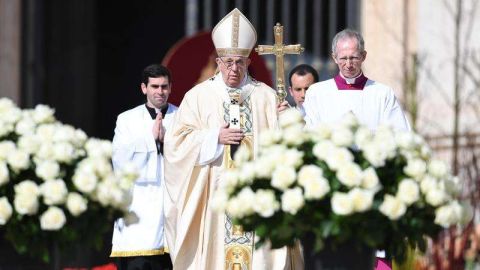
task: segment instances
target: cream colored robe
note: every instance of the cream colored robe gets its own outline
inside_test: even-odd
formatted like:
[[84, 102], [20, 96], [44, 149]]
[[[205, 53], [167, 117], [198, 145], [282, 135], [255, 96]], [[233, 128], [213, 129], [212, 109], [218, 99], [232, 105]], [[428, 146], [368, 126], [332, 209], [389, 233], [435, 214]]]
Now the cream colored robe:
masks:
[[[220, 73], [216, 76], [196, 86], [186, 94], [175, 117], [173, 127], [167, 131], [164, 145], [165, 157], [166, 192], [165, 196], [166, 232], [167, 241], [174, 268], [179, 270], [190, 269], [224, 269], [224, 237], [225, 233], [224, 214], [214, 212], [210, 202], [224, 170], [223, 155], [204, 165], [199, 165], [199, 158], [203, 144], [211, 130], [218, 130], [225, 122], [224, 118], [225, 110], [223, 104], [229, 98]], [[277, 128], [277, 120], [276, 97], [273, 89], [262, 83], [246, 78], [245, 85], [255, 86], [250, 97], [252, 114], [254, 146], [254, 152], [257, 151], [258, 132], [268, 129]], [[286, 248], [272, 251], [264, 247], [254, 251], [252, 269], [290, 269], [290, 263]], [[295, 262], [299, 264], [294, 269], [303, 269], [303, 261], [297, 252]]]

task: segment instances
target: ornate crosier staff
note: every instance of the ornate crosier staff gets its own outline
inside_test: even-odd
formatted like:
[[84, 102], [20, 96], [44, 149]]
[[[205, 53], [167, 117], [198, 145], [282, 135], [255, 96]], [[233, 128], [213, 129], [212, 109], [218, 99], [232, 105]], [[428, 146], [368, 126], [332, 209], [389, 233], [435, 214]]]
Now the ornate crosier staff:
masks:
[[[300, 44], [290, 45], [283, 45], [283, 26], [278, 22], [274, 27], [274, 31], [275, 45], [260, 45], [254, 50], [260, 55], [275, 54], [276, 58], [276, 91], [278, 103], [282, 103], [287, 95], [285, 88], [284, 61], [284, 54], [299, 54], [303, 52], [304, 48]], [[290, 258], [291, 269], [294, 270], [295, 269], [293, 261], [292, 247], [288, 247], [288, 251]]]
[[275, 54], [276, 58], [276, 89], [278, 102], [280, 103], [284, 101], [287, 94], [285, 89], [284, 68], [284, 54], [299, 54], [303, 52], [304, 48], [300, 44], [290, 45], [283, 45], [283, 26], [278, 22], [274, 27], [274, 31], [275, 45], [260, 45], [254, 50], [260, 55]]

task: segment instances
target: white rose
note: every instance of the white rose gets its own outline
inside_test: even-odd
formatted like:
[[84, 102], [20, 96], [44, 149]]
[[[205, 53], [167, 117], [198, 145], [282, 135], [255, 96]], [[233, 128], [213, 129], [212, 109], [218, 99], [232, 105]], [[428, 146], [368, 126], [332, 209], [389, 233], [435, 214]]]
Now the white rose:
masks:
[[347, 193], [335, 192], [332, 197], [331, 200], [332, 211], [336, 214], [339, 215], [349, 215], [353, 213], [354, 207], [353, 203], [350, 197]]
[[255, 199], [256, 195], [255, 194], [251, 189], [250, 187], [245, 187], [238, 193], [237, 197], [241, 204], [242, 204], [243, 212], [244, 215], [250, 215], [254, 213], [254, 207]]
[[381, 204], [379, 208], [379, 211], [386, 216], [391, 220], [397, 220], [402, 216], [405, 214], [407, 207], [401, 200], [391, 195], [387, 194], [384, 196], [384, 200]]
[[46, 105], [38, 104], [35, 108], [33, 112], [33, 120], [37, 123], [42, 124], [40, 123], [45, 123], [54, 121], [54, 110], [48, 106]]
[[271, 217], [280, 207], [280, 205], [278, 201], [276, 201], [275, 194], [272, 190], [268, 190], [260, 189], [255, 192], [254, 209], [256, 213], [263, 217]]
[[439, 207], [435, 212], [436, 217], [435, 218], [435, 223], [440, 225], [446, 228], [450, 227], [452, 225], [459, 223], [466, 223], [472, 218], [473, 214], [473, 210], [469, 204], [461, 204], [457, 201], [453, 201], [446, 205]]
[[52, 142], [53, 140], [54, 135], [56, 131], [56, 129], [60, 126], [57, 124], [42, 124], [37, 127], [37, 129], [36, 134], [42, 142]]
[[75, 132], [74, 137], [72, 142], [76, 147], [80, 147], [84, 145], [88, 138], [84, 131], [80, 130], [81, 129], [76, 129]]
[[44, 160], [40, 162], [39, 162], [36, 167], [35, 172], [37, 176], [44, 180], [52, 180], [58, 177], [60, 172], [60, 167], [58, 163], [54, 161], [48, 160]]
[[340, 121], [340, 125], [343, 127], [350, 129], [355, 128], [359, 126], [359, 122], [358, 119], [352, 111], [350, 111], [342, 116], [342, 118]]
[[0, 186], [2, 186], [7, 183], [9, 182], [9, 171], [7, 166], [5, 162], [1, 161], [0, 162]]
[[112, 149], [111, 144], [109, 141], [97, 139], [95, 138], [89, 138], [85, 144], [85, 148], [89, 157], [110, 157], [112, 153]]
[[362, 187], [366, 189], [373, 190], [374, 192], [379, 191], [377, 190], [381, 188], [381, 185], [378, 177], [374, 168], [370, 167], [363, 171], [361, 186]]
[[280, 154], [280, 159], [279, 161], [283, 166], [294, 167], [296, 168], [302, 164], [303, 164], [303, 157], [304, 153], [303, 152], [296, 149], [289, 149]]
[[24, 193], [20, 194], [16, 194], [14, 198], [14, 207], [17, 213], [21, 215], [33, 215], [37, 213], [39, 205], [37, 196], [33, 196], [28, 194], [22, 194]]
[[323, 172], [321, 168], [315, 165], [305, 165], [303, 166], [302, 166], [298, 173], [298, 181], [300, 185], [304, 186], [307, 180], [318, 179], [322, 178], [323, 174]]
[[304, 181], [303, 185], [305, 194], [305, 198], [309, 200], [322, 199], [329, 191], [330, 193], [330, 186], [328, 180], [322, 177], [318, 178], [306, 178]]
[[279, 115], [279, 121], [280, 127], [284, 128], [295, 124], [302, 123], [303, 125], [303, 117], [299, 110], [298, 110], [294, 108], [289, 108]]
[[370, 209], [372, 209], [371, 208], [373, 204], [374, 192], [371, 191], [358, 188], [353, 188], [355, 189], [350, 190], [348, 194], [352, 203], [353, 209], [356, 212], [364, 212]]
[[24, 118], [17, 122], [15, 128], [15, 132], [20, 135], [34, 134], [36, 125], [31, 119], [28, 118]]
[[239, 183], [239, 174], [237, 169], [227, 169], [223, 174], [220, 182], [220, 186], [226, 191], [230, 194], [236, 188]]
[[4, 225], [7, 223], [11, 216], [13, 211], [11, 206], [6, 197], [1, 197], [0, 200], [0, 225]]
[[294, 168], [290, 167], [279, 166], [273, 171], [271, 183], [272, 186], [281, 190], [285, 190], [291, 185], [295, 182], [296, 176], [296, 172]]
[[420, 189], [423, 194], [427, 194], [427, 193], [429, 190], [438, 189], [439, 187], [438, 183], [436, 179], [429, 175], [425, 175], [427, 176], [423, 177], [420, 183]]
[[337, 149], [335, 145], [330, 141], [325, 140], [315, 144], [312, 150], [314, 156], [320, 160], [325, 160], [328, 158], [327, 157], [331, 156], [336, 149]]
[[250, 162], [246, 162], [248, 163], [244, 163], [239, 172], [238, 175], [239, 182], [243, 184], [248, 184], [253, 182], [255, 175], [255, 167], [254, 163]]
[[306, 136], [305, 137], [305, 132], [303, 128], [303, 124], [299, 124], [297, 125], [293, 125], [285, 128], [282, 133], [283, 141], [288, 145], [298, 146], [305, 142]]
[[54, 132], [52, 140], [57, 143], [62, 142], [72, 142], [75, 138], [75, 128], [69, 125], [63, 124], [58, 124]]
[[14, 107], [16, 108], [12, 108], [7, 112], [2, 115], [1, 116], [2, 121], [12, 127], [21, 119], [22, 115], [22, 111], [18, 108]]
[[41, 215], [40, 220], [40, 226], [42, 230], [50, 231], [54, 231], [59, 230], [64, 226], [66, 222], [66, 218], [64, 213], [60, 208], [53, 206], [51, 206]]
[[414, 149], [415, 145], [416, 145], [415, 140], [414, 133], [410, 132], [404, 132], [400, 131], [395, 134], [395, 140], [398, 147], [405, 150], [410, 150]]
[[5, 136], [14, 131], [14, 127], [13, 124], [7, 123], [0, 119], [0, 137], [1, 137]]
[[50, 160], [54, 159], [53, 153], [54, 145], [54, 144], [48, 141], [42, 141], [42, 142], [40, 145], [37, 153], [35, 153], [36, 156], [41, 159], [46, 159]]
[[6, 160], [10, 153], [12, 153], [16, 148], [15, 143], [14, 143], [11, 141], [1, 141], [0, 144], [0, 160]]
[[19, 183], [14, 186], [14, 190], [16, 195], [21, 195], [32, 196], [37, 197], [40, 193], [38, 185], [33, 181], [28, 179]]
[[332, 133], [331, 140], [335, 145], [340, 146], [349, 146], [353, 143], [354, 139], [354, 135], [350, 129], [343, 127], [338, 127], [334, 129]]
[[452, 175], [452, 177], [442, 180], [444, 181], [439, 181], [439, 185], [441, 189], [445, 191], [445, 192], [453, 197], [455, 197], [459, 196], [462, 190], [462, 185], [460, 182], [459, 178], [455, 176], [454, 178]]
[[18, 140], [18, 148], [30, 154], [35, 154], [38, 150], [40, 146], [40, 142], [35, 135], [23, 135], [25, 136], [21, 136]]
[[106, 177], [112, 174], [113, 172], [113, 170], [110, 162], [104, 157], [96, 157], [91, 159], [94, 169], [97, 174], [102, 177]]
[[272, 158], [274, 157], [268, 156], [263, 156], [263, 157], [256, 159], [254, 164], [255, 170], [255, 175], [260, 178], [266, 178], [270, 179], [271, 178], [271, 174], [275, 168], [276, 164], [275, 163], [275, 159]]
[[324, 123], [320, 123], [314, 128], [313, 133], [314, 137], [313, 138], [315, 142], [320, 142], [325, 140], [329, 140], [331, 137], [332, 129], [329, 124]]
[[68, 191], [66, 185], [64, 181], [60, 179], [56, 179], [58, 180], [48, 180], [41, 185], [40, 188], [41, 193], [43, 197], [43, 200], [46, 205], [57, 205], [65, 202]]
[[80, 191], [84, 193], [89, 193], [93, 192], [96, 187], [98, 181], [97, 177], [94, 173], [88, 172], [79, 171], [77, 170], [74, 175], [73, 178], [73, 182], [76, 188]]
[[304, 204], [305, 203], [302, 192], [301, 188], [297, 187], [295, 188], [286, 190], [282, 195], [281, 198], [281, 207], [283, 211], [291, 214], [294, 215], [299, 211]]
[[363, 172], [361, 168], [357, 164], [350, 162], [346, 162], [339, 168], [336, 174], [337, 177], [340, 182], [348, 187], [350, 187], [359, 186], [362, 182], [363, 176]]
[[236, 218], [242, 218], [245, 216], [244, 209], [242, 203], [242, 201], [237, 197], [233, 197], [228, 200], [226, 207], [226, 211], [231, 217]]
[[326, 157], [326, 162], [330, 168], [330, 169], [337, 170], [342, 167], [346, 165], [344, 164], [352, 163], [354, 159], [353, 155], [348, 149], [344, 148], [335, 148], [331, 153], [330, 155]]
[[448, 168], [446, 164], [442, 161], [433, 159], [434, 160], [431, 160], [428, 166], [428, 170], [430, 174], [437, 178], [443, 178], [447, 176], [448, 172]]
[[438, 188], [433, 188], [435, 189], [428, 190], [426, 194], [426, 199], [427, 203], [433, 206], [438, 206], [444, 203], [450, 198], [446, 192]]
[[420, 199], [420, 190], [418, 184], [412, 179], [405, 179], [400, 182], [400, 183], [398, 188], [396, 197], [406, 204], [406, 205], [410, 205], [416, 202]]
[[58, 142], [60, 143], [55, 143], [53, 147], [53, 158], [57, 161], [69, 164], [76, 156], [74, 147], [69, 143], [67, 142]]
[[427, 166], [426, 162], [418, 158], [413, 158], [415, 159], [409, 159], [407, 163], [407, 166], [404, 167], [404, 172], [409, 176], [415, 179], [415, 180], [419, 180], [423, 177], [426, 172]]
[[253, 157], [249, 148], [245, 146], [240, 146], [237, 150], [234, 155], [234, 160], [236, 165], [241, 165], [248, 161]]
[[369, 128], [362, 126], [360, 127], [359, 127], [354, 136], [354, 142], [356, 146], [360, 149], [363, 149], [366, 144], [372, 141], [373, 137], [373, 134]]
[[10, 111], [11, 110], [17, 107], [15, 103], [10, 99], [5, 97], [1, 97], [3, 98], [0, 98], [0, 115], [4, 115]]
[[13, 170], [18, 171], [26, 169], [30, 166], [30, 157], [28, 153], [22, 150], [17, 150], [12, 151], [9, 156], [8, 154], [7, 161], [8, 163]]
[[67, 199], [66, 206], [70, 213], [74, 216], [78, 216], [87, 210], [87, 200], [79, 194], [75, 192], [71, 192], [73, 193], [69, 193]]
[[278, 130], [273, 129], [269, 130], [266, 130], [260, 133], [259, 140], [259, 145], [262, 146], [270, 146], [276, 144], [281, 140], [282, 136], [281, 132]]
[[375, 167], [381, 167], [385, 165], [385, 162], [388, 156], [388, 152], [386, 151], [385, 150], [383, 145], [375, 141], [371, 141], [373, 142], [366, 143], [363, 147], [363, 154], [366, 159]]

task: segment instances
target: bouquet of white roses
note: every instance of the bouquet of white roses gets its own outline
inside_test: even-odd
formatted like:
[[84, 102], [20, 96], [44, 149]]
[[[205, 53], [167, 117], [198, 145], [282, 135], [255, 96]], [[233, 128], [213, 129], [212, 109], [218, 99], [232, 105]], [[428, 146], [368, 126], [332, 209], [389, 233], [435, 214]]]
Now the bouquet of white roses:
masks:
[[447, 166], [441, 161], [432, 158], [430, 149], [420, 136], [412, 132], [393, 132], [388, 126], [381, 126], [374, 132], [364, 126], [359, 125], [353, 114], [348, 114], [337, 126], [322, 124], [311, 130], [304, 130], [301, 114], [292, 109], [280, 115], [280, 130], [270, 130], [260, 135], [258, 154], [254, 160], [248, 149], [240, 147], [235, 156], [235, 168], [226, 172], [214, 197], [214, 206], [219, 211], [224, 211], [247, 230], [255, 231], [262, 244], [267, 239], [274, 248], [291, 245], [297, 240], [314, 234], [316, 250], [321, 250], [325, 242], [333, 245], [348, 241], [353, 242], [376, 249], [384, 249], [399, 261], [403, 261], [408, 245], [426, 248], [425, 236], [433, 236], [449, 225], [466, 222], [472, 217], [472, 210], [468, 203], [457, 201], [460, 191], [458, 179], [450, 174]]
[[0, 98], [0, 231], [14, 246], [19, 253], [26, 253], [49, 261], [49, 249], [54, 241], [61, 248], [79, 241], [88, 245], [101, 246], [103, 239], [103, 234], [111, 228], [114, 219], [124, 214], [130, 201], [130, 189], [136, 176], [135, 167], [125, 167], [123, 172], [115, 174], [112, 169], [111, 160], [112, 147], [109, 141], [87, 137], [83, 131], [61, 123], [54, 118], [54, 111], [46, 105], [38, 105], [33, 109], [20, 110], [10, 99]]

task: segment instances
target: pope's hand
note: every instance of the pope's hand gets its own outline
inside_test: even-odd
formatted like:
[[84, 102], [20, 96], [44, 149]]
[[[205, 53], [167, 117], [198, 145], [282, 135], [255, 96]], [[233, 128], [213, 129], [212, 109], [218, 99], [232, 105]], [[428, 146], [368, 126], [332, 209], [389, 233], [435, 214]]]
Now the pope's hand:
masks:
[[282, 102], [277, 105], [277, 109], [278, 113], [280, 113], [284, 111], [290, 107], [287, 101], [284, 101]]
[[159, 112], [156, 117], [154, 123], [152, 130], [154, 140], [163, 142], [165, 131], [162, 124], [162, 114], [163, 113]]
[[231, 144], [239, 144], [240, 142], [244, 137], [244, 135], [241, 129], [231, 128], [229, 128], [229, 124], [224, 124], [220, 129], [218, 140], [219, 143], [224, 145]]

